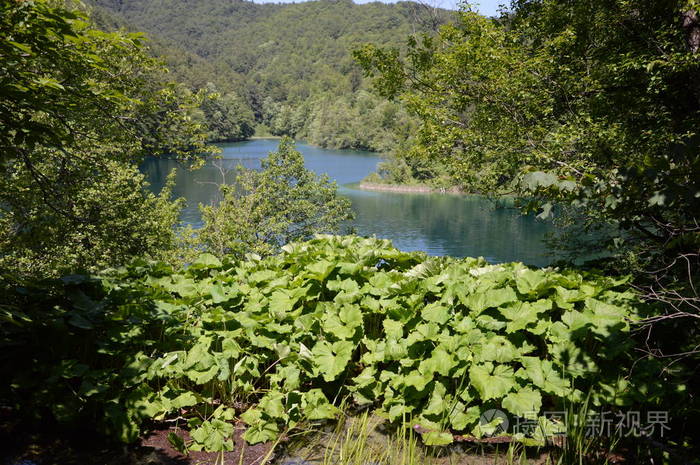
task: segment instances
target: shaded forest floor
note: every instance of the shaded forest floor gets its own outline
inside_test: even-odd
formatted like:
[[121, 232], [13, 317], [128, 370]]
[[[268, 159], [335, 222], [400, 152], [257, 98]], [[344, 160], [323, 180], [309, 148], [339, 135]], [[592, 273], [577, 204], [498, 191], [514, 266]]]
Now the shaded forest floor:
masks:
[[[264, 461], [273, 444], [268, 443], [245, 447], [243, 451], [237, 450], [223, 454], [191, 451], [187, 457], [175, 450], [168, 440], [168, 433], [176, 429], [157, 429], [142, 438], [134, 446], [109, 441], [94, 431], [78, 430], [66, 430], [54, 424], [41, 427], [27, 425], [4, 419], [0, 424], [0, 465], [215, 465], [259, 465]], [[240, 426], [236, 431], [236, 444], [242, 444], [240, 437], [244, 429]], [[178, 430], [177, 434], [182, 435], [182, 430]]]

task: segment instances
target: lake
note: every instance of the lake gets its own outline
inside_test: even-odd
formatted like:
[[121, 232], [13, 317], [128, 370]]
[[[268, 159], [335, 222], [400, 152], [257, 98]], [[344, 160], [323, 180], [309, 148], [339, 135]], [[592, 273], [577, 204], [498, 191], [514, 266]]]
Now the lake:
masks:
[[[409, 251], [420, 250], [432, 255], [469, 256], [482, 256], [491, 262], [521, 261], [531, 265], [546, 266], [552, 258], [547, 256], [542, 241], [553, 228], [550, 223], [521, 215], [516, 209], [504, 207], [497, 208], [489, 200], [476, 196], [464, 196], [444, 194], [415, 194], [365, 191], [352, 187], [375, 169], [381, 157], [375, 153], [346, 150], [333, 150], [297, 143], [297, 149], [304, 155], [307, 168], [319, 174], [326, 173], [338, 183], [340, 193], [351, 200], [356, 217], [352, 224], [357, 234], [390, 239], [398, 249]], [[217, 190], [216, 184], [221, 181], [221, 172], [211, 159], [201, 170], [189, 171], [175, 160], [152, 158], [144, 162], [142, 169], [155, 192], [161, 189], [169, 172], [177, 167], [177, 175], [174, 195], [187, 199], [187, 205], [182, 214], [182, 221], [197, 226], [202, 223], [197, 205], [210, 203], [216, 198]], [[259, 160], [276, 149], [279, 141], [274, 139], [255, 139], [250, 141], [222, 144], [223, 153], [216, 163], [225, 169], [233, 169], [240, 164], [253, 169], [259, 167]]]

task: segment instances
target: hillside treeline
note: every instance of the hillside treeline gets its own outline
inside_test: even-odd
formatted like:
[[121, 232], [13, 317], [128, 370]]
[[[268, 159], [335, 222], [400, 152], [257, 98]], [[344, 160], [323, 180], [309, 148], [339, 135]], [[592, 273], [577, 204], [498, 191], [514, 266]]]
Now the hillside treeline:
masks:
[[405, 38], [411, 34], [432, 31], [440, 24], [448, 21], [452, 13], [411, 2], [357, 5], [350, 1], [317, 1], [294, 4], [257, 4], [246, 1], [215, 1], [195, 4], [182, 0], [168, 1], [96, 0], [97, 13], [112, 18], [113, 22], [146, 33], [151, 40], [154, 52], [165, 59], [173, 77], [193, 90], [213, 89], [226, 96], [225, 101], [216, 104], [225, 111], [205, 113], [206, 120], [220, 121], [227, 112], [229, 119], [237, 112], [240, 122], [228, 130], [234, 137], [227, 137], [226, 130], [217, 130], [215, 140], [234, 140], [250, 136], [246, 126], [255, 127], [259, 135], [292, 136], [325, 147], [389, 151], [410, 134], [415, 124], [402, 105], [367, 92], [368, 86], [361, 70], [353, 59], [351, 51], [365, 43], [402, 47]]

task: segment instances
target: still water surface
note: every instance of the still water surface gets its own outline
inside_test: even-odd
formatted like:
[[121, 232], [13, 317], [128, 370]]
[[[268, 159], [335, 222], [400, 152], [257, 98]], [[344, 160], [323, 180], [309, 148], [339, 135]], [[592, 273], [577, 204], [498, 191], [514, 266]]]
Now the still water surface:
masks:
[[[347, 150], [331, 150], [298, 143], [297, 148], [304, 155], [307, 168], [319, 174], [326, 173], [338, 183], [340, 193], [351, 200], [356, 217], [352, 224], [358, 234], [391, 239], [397, 248], [408, 251], [421, 250], [433, 255], [470, 256], [482, 256], [492, 262], [520, 261], [537, 266], [547, 265], [552, 259], [546, 255], [542, 240], [552, 229], [552, 225], [529, 216], [524, 216], [512, 208], [497, 208], [489, 201], [480, 197], [433, 194], [411, 194], [363, 191], [352, 187], [375, 169], [381, 159], [377, 154]], [[173, 195], [187, 199], [187, 205], [183, 212], [182, 220], [195, 226], [202, 223], [197, 205], [211, 203], [217, 194], [216, 183], [222, 179], [219, 169], [210, 161], [201, 169], [191, 172], [173, 160], [152, 158], [146, 161], [142, 168], [154, 190], [159, 190], [172, 169], [177, 168], [177, 179]], [[278, 141], [271, 139], [256, 139], [238, 143], [222, 144], [222, 159], [217, 162], [227, 169], [233, 169], [239, 164], [253, 169], [260, 166], [259, 160], [277, 148]]]

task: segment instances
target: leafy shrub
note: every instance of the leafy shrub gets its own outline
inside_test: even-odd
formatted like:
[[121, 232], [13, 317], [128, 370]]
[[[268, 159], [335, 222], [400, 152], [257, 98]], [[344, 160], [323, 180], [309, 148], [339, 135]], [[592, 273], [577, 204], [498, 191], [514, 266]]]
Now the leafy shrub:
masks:
[[205, 255], [182, 271], [159, 263], [136, 262], [125, 268], [108, 270], [96, 277], [67, 277], [50, 294], [43, 288], [14, 290], [13, 302], [24, 311], [7, 317], [16, 324], [3, 326], [2, 361], [13, 378], [6, 394], [20, 406], [48, 406], [59, 419], [95, 418], [125, 441], [136, 439], [142, 421], [181, 416], [188, 418], [194, 449], [231, 450], [232, 419], [239, 417], [249, 425], [244, 437], [252, 443], [270, 440], [300, 423], [335, 418], [341, 400], [350, 398], [358, 405], [375, 407], [396, 423], [410, 416], [425, 429], [424, 441], [429, 444], [450, 443], [454, 431], [482, 437], [498, 426], [478, 424], [481, 413], [497, 407], [517, 416], [539, 415], [541, 430], [523, 442], [539, 442], [562, 426], [541, 418], [541, 411], [582, 399], [590, 392], [593, 404], [622, 405], [642, 399], [652, 403], [663, 390], [635, 378], [634, 386], [624, 378], [629, 361], [629, 321], [635, 318], [638, 301], [621, 280], [568, 270], [530, 269], [521, 264], [488, 265], [483, 259], [427, 258], [424, 254], [399, 252], [388, 241], [324, 235], [308, 242], [286, 245], [281, 254], [262, 259], [252, 255], [240, 262]]

